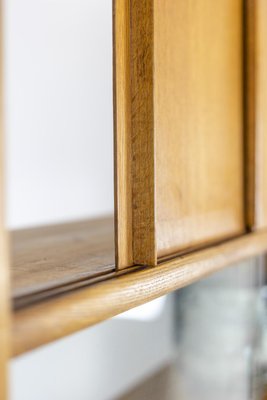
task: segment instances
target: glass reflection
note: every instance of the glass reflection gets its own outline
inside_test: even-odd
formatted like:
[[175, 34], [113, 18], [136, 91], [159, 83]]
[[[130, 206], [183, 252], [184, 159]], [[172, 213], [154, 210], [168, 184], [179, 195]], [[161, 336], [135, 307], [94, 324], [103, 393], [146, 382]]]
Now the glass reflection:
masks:
[[250, 260], [232, 268], [226, 269], [176, 294], [176, 315], [177, 357], [175, 365], [177, 372], [178, 390], [179, 398], [188, 399], [228, 399], [239, 400], [257, 398], [258, 385], [255, 380], [257, 365], [257, 354], [261, 341], [260, 316], [261, 318], [263, 271], [261, 260]]
[[263, 258], [256, 258], [223, 270], [186, 288], [178, 291], [172, 295], [174, 321], [173, 338], [173, 349], [172, 356], [167, 364], [124, 395], [119, 399], [136, 400], [144, 399], [179, 400], [234, 400], [263, 399], [267, 392], [267, 290], [265, 286], [264, 262]]

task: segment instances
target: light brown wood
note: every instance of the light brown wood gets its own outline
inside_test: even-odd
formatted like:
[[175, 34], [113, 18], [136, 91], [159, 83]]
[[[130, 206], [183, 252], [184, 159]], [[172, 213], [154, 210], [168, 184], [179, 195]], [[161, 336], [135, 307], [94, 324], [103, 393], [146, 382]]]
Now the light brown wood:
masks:
[[154, 115], [153, 88], [153, 0], [131, 0], [130, 17], [131, 15], [131, 30], [130, 32], [131, 42], [131, 128], [132, 134], [131, 138], [132, 146], [132, 211], [133, 241], [133, 260], [135, 264], [155, 265], [157, 261], [155, 233], [155, 212], [154, 199], [155, 195], [154, 140], [154, 126], [153, 115]]
[[[3, 400], [7, 398], [8, 374], [8, 363], [10, 355], [10, 330], [9, 332], [10, 324], [10, 316], [9, 293], [9, 285], [8, 262], [7, 241], [7, 237], [4, 231], [3, 226], [3, 221], [1, 215], [0, 238], [0, 349], [1, 347], [0, 355], [0, 399]], [[2, 198], [0, 202], [2, 203]], [[2, 197], [2, 190], [1, 195]]]
[[227, 242], [161, 263], [155, 268], [144, 267], [133, 272], [126, 273], [120, 277], [108, 280], [40, 303], [27, 308], [16, 311], [13, 316], [12, 342], [14, 356], [30, 350], [107, 319], [131, 308], [142, 304], [172, 291], [190, 284], [211, 273], [245, 259], [262, 253], [267, 250], [267, 230], [251, 233]]
[[243, 129], [243, 0], [195, 0], [138, 1], [132, 0], [130, 9], [131, 19], [130, 33], [131, 79], [132, 183], [132, 197], [133, 259], [135, 263], [146, 265], [157, 265], [157, 259], [181, 252], [188, 251], [203, 245], [239, 235], [245, 230], [244, 212]]
[[54, 294], [56, 289], [64, 285], [69, 285], [75, 282], [97, 277], [111, 272], [115, 270], [114, 241], [114, 225], [112, 217], [103, 218], [43, 227], [14, 231], [11, 235], [12, 263], [11, 267], [12, 289], [12, 297], [16, 300], [20, 298], [53, 289]]
[[239, 234], [244, 231], [243, 188], [243, 133], [242, 16], [242, 0], [205, 0], [195, 1], [155, 0], [154, 5], [154, 126], [156, 145], [156, 214], [157, 252], [159, 257]]
[[[125, 268], [117, 271], [117, 270], [98, 275], [86, 277], [79, 280], [75, 280], [72, 282], [68, 282], [64, 284], [46, 289], [27, 294], [23, 296], [16, 297], [12, 299], [13, 310], [16, 311], [23, 308], [32, 306], [32, 305], [48, 299], [54, 298], [56, 296], [63, 295], [77, 289], [91, 286], [99, 282], [103, 282], [112, 278], [116, 278], [125, 274], [129, 272], [129, 269]], [[140, 269], [140, 266], [133, 266], [130, 268], [131, 272], [135, 270]]]
[[10, 314], [9, 299], [9, 284], [8, 261], [8, 242], [5, 229], [4, 216], [4, 193], [3, 170], [4, 163], [3, 162], [3, 142], [4, 120], [4, 108], [3, 104], [4, 100], [3, 87], [3, 44], [2, 1], [0, 0], [0, 399], [3, 400], [7, 399], [8, 375], [7, 371], [9, 356], [10, 358], [9, 335], [9, 318]]
[[247, 180], [246, 184], [247, 188], [247, 224], [250, 229], [262, 228], [267, 226], [267, 111], [267, 46], [266, 42], [267, 28], [267, 4], [265, 0], [246, 0], [246, 7], [246, 56], [245, 60], [246, 64], [245, 97], [246, 95], [246, 160]]
[[255, 0], [246, 0], [244, 3], [244, 35], [243, 39], [244, 59], [244, 133], [245, 141], [244, 145], [245, 155], [244, 161], [245, 173], [245, 211], [246, 225], [249, 230], [253, 229], [255, 222], [255, 153]]
[[118, 270], [133, 264], [132, 243], [132, 198], [131, 175], [131, 134], [130, 101], [130, 9], [129, 0], [113, 0], [114, 16], [113, 20], [114, 38], [113, 54], [114, 54], [114, 124], [115, 138], [114, 154], [115, 164], [115, 205], [116, 265]]
[[258, 228], [267, 226], [267, 38], [267, 4], [266, 0], [256, 0], [256, 39], [255, 62], [256, 66], [255, 77], [255, 107], [256, 139], [255, 150], [256, 154], [255, 191], [255, 226]]

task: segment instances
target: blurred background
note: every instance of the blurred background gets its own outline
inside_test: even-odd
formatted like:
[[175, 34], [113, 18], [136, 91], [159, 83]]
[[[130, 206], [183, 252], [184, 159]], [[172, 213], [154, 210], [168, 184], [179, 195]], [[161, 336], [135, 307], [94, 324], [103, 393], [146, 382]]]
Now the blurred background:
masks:
[[9, 227], [15, 228], [89, 217], [113, 213], [113, 136], [112, 51], [112, 0], [11, 0], [5, 1], [5, 86], [6, 93], [7, 167], [8, 221]]
[[[5, 59], [6, 155], [7, 208], [9, 228], [18, 228], [79, 219], [113, 213], [113, 126], [112, 85], [112, 0], [5, 0]], [[235, 400], [264, 398], [266, 347], [265, 328], [266, 322], [265, 302], [267, 298], [264, 279], [265, 262], [262, 258], [251, 260], [228, 269], [187, 288], [128, 312], [113, 319], [18, 357], [10, 363], [10, 388], [12, 400], [43, 400], [162, 399], [231, 399]]]

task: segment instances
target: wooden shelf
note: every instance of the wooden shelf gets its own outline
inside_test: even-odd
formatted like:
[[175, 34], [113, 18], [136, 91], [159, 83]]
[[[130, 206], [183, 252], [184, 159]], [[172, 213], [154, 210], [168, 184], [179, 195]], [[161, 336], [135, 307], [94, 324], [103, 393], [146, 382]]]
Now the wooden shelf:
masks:
[[[84, 288], [74, 287], [62, 294], [59, 290], [55, 296], [17, 310], [13, 313], [12, 332], [12, 350], [14, 356], [30, 350], [107, 319], [129, 309], [147, 302], [172, 291], [190, 284], [220, 269], [250, 257], [252, 257], [267, 251], [267, 229], [242, 236], [214, 246], [168, 260], [161, 263], [156, 267], [140, 267], [136, 266], [119, 272], [112, 272], [101, 277], [102, 281], [95, 283], [94, 279], [83, 282]], [[64, 259], [64, 265], [76, 265], [75, 260], [83, 258], [76, 253], [66, 248], [63, 256], [56, 258], [58, 267]], [[72, 241], [66, 233], [65, 246], [70, 245], [76, 236], [71, 234]], [[60, 274], [56, 278], [47, 280], [46, 285], [59, 282]], [[82, 277], [85, 272], [84, 263], [79, 264], [78, 268]], [[91, 244], [86, 241], [82, 245], [83, 254], [91, 254], [84, 249]], [[27, 288], [35, 287], [29, 276]], [[45, 249], [45, 240], [41, 239], [42, 248]], [[101, 272], [104, 264], [97, 262]], [[67, 255], [71, 255], [72, 263], [67, 260]], [[49, 269], [54, 269], [51, 261]], [[56, 248], [50, 254], [56, 254]], [[24, 268], [29, 264], [23, 262]], [[89, 240], [90, 234], [85, 236]], [[26, 288], [26, 284], [19, 286]], [[111, 244], [111, 239], [106, 241]]]
[[110, 273], [115, 270], [114, 239], [114, 229], [113, 218], [109, 217], [98, 219], [42, 227], [11, 232], [11, 262], [12, 296], [15, 307], [27, 304], [42, 296], [55, 295], [58, 291], [67, 290], [82, 281], [98, 277]]

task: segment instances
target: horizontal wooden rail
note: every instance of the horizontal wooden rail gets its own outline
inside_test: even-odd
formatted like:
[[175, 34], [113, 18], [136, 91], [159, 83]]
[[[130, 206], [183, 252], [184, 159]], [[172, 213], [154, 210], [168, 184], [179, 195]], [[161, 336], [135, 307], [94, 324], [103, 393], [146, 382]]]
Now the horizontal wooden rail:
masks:
[[127, 310], [152, 300], [158, 297], [190, 284], [220, 269], [245, 259], [262, 253], [267, 250], [267, 231], [263, 230], [245, 235], [227, 242], [164, 262], [153, 268], [144, 267], [125, 274], [81, 289], [70, 292], [58, 297], [53, 298], [14, 312], [12, 332], [13, 356], [18, 355], [107, 319]]

